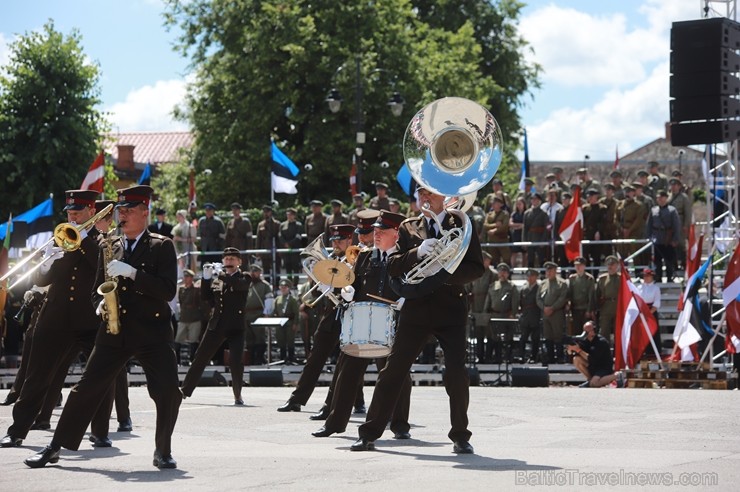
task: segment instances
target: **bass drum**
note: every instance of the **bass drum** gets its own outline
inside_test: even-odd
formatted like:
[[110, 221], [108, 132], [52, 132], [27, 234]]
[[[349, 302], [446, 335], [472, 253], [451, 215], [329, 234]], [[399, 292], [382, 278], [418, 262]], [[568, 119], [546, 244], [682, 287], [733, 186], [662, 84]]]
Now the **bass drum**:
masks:
[[354, 302], [349, 305], [345, 311], [342, 320], [342, 330], [340, 338], [340, 346], [342, 351], [348, 355], [361, 358], [370, 358], [385, 357], [389, 355], [395, 334], [396, 320], [396, 313], [389, 305], [375, 302]]

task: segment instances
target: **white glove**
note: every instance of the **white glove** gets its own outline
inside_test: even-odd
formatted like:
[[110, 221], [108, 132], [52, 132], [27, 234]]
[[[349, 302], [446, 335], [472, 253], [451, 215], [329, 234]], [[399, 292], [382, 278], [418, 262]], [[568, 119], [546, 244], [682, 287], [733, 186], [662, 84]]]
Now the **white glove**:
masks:
[[430, 238], [424, 240], [417, 249], [417, 254], [419, 259], [423, 258], [432, 252], [438, 240], [435, 238]]
[[347, 302], [351, 302], [353, 299], [355, 294], [355, 290], [353, 286], [349, 285], [344, 287], [341, 290], [341, 297]]
[[33, 298], [34, 294], [33, 290], [28, 290], [24, 293], [23, 298], [24, 303], [28, 303]]
[[43, 262], [42, 266], [40, 268], [40, 272], [44, 274], [48, 273], [53, 263], [58, 260], [62, 258], [64, 254], [64, 250], [62, 248], [54, 246], [49, 246], [45, 251]]
[[95, 312], [97, 316], [102, 316], [105, 311], [106, 311], [106, 306], [104, 298], [103, 300], [101, 300], [97, 307]]
[[132, 266], [119, 260], [112, 260], [108, 265], [106, 270], [108, 275], [112, 277], [120, 276], [129, 278], [134, 279], [136, 275], [136, 269]]
[[400, 297], [396, 302], [396, 304], [392, 306], [393, 309], [399, 311], [401, 310], [405, 302], [405, 297]]
[[203, 266], [202, 273], [202, 278], [205, 280], [210, 280], [212, 277], [214, 272], [214, 268], [212, 264], [207, 264]]
[[272, 314], [273, 310], [274, 303], [274, 299], [273, 296], [268, 294], [264, 300], [264, 304], [263, 315], [267, 316]]

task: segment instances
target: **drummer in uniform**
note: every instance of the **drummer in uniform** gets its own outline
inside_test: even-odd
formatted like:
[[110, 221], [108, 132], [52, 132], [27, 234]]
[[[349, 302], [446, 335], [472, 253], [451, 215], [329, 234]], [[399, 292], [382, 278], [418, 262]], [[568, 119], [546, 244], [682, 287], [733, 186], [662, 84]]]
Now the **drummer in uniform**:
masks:
[[[392, 309], [397, 309], [404, 303], [391, 288], [387, 268], [389, 256], [397, 251], [398, 228], [406, 217], [400, 214], [381, 210], [377, 222], [374, 222], [375, 248], [363, 250], [359, 255], [354, 266], [355, 280], [353, 284], [342, 289], [342, 298], [348, 302], [378, 302], [371, 294], [389, 301], [396, 301]], [[330, 406], [330, 412], [324, 426], [311, 435], [318, 437], [327, 437], [335, 433], [344, 432], [352, 409], [352, 403], [356, 396], [357, 388], [363, 385], [364, 374], [371, 359], [352, 356], [343, 351], [340, 355], [337, 367], [338, 375]], [[410, 426], [408, 420], [412, 382], [409, 373], [405, 379], [389, 425], [396, 439], [410, 439]], [[385, 367], [386, 357], [376, 358], [376, 364], [379, 372]], [[378, 312], [383, 320], [386, 316], [378, 305]], [[371, 334], [369, 330], [365, 334], [368, 339]], [[374, 329], [375, 321], [371, 319], [371, 325]], [[358, 304], [350, 304], [350, 309]]]

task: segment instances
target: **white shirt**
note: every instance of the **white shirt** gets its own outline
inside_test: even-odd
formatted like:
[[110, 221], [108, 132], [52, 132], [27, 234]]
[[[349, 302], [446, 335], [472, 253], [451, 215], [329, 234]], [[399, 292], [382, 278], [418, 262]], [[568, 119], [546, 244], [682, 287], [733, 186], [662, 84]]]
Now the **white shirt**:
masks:
[[655, 308], [659, 309], [661, 305], [661, 294], [660, 287], [655, 283], [649, 283], [641, 282], [636, 286], [640, 295], [645, 302]]

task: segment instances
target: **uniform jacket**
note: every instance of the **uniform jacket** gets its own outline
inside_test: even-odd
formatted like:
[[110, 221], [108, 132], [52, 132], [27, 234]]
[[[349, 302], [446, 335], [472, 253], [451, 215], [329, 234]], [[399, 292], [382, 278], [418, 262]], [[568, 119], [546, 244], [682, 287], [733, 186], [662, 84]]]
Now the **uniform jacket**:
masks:
[[568, 288], [566, 282], [559, 277], [556, 277], [555, 280], [546, 279], [540, 283], [537, 298], [537, 304], [543, 311], [545, 307], [552, 307], [554, 311], [550, 317], [555, 317], [564, 314], [563, 307], [564, 309], [567, 299], [567, 292]]
[[537, 208], [530, 208], [524, 213], [524, 217], [522, 239], [524, 241], [538, 242], [547, 241], [550, 239], [548, 230], [549, 220], [548, 214], [539, 207]]
[[568, 290], [568, 299], [571, 305], [571, 309], [588, 311], [592, 311], [596, 309], [595, 296], [596, 290], [594, 277], [587, 272], [580, 276], [576, 273], [569, 275]]
[[59, 259], [54, 262], [45, 274], [37, 274], [34, 283], [40, 287], [49, 286], [47, 295], [43, 302], [38, 318], [37, 325], [37, 330], [62, 330], [66, 331], [97, 330], [101, 320], [95, 313], [95, 305], [90, 303], [90, 293], [97, 284], [95, 283], [99, 249], [97, 240], [100, 232], [93, 227], [76, 251], [67, 252]]
[[223, 273], [212, 279], [202, 279], [201, 284], [201, 299], [213, 302], [213, 311], [207, 327], [208, 331], [239, 331], [245, 328], [244, 322], [246, 301], [249, 289], [252, 283], [252, 277], [238, 269], [234, 274], [230, 275]]
[[668, 205], [664, 207], [654, 206], [648, 218], [647, 229], [647, 237], [657, 244], [666, 245], [680, 240], [681, 226], [679, 217], [675, 207]]
[[[480, 243], [476, 235], [472, 234], [469, 246], [460, 264], [453, 274], [446, 279], [445, 283], [429, 294], [419, 298], [413, 299], [407, 297], [401, 311], [399, 323], [422, 324], [440, 327], [464, 325], [467, 315], [467, 303], [464, 286], [481, 276], [484, 270]], [[424, 216], [404, 220], [399, 228], [398, 253], [391, 256], [389, 270], [391, 277], [401, 277], [419, 263], [417, 249], [423, 240], [428, 238], [428, 232]], [[445, 230], [462, 225], [458, 218], [447, 213], [442, 223]]]
[[520, 323], [540, 323], [542, 316], [541, 310], [537, 302], [539, 287], [539, 282], [537, 282], [531, 286], [527, 283], [521, 289], [519, 295], [519, 307], [521, 313], [519, 317]]
[[226, 232], [224, 244], [225, 247], [234, 247], [242, 251], [252, 248], [253, 244], [252, 228], [250, 220], [245, 217], [240, 217], [229, 220], [226, 228]]
[[[124, 261], [137, 269], [135, 280], [118, 276], [119, 317], [121, 326], [119, 335], [106, 334], [106, 322], [97, 321], [100, 327], [96, 342], [105, 345], [135, 347], [156, 343], [172, 341], [174, 336], [171, 320], [171, 311], [169, 303], [176, 295], [177, 271], [177, 260], [173, 242], [168, 238], [145, 230], [138, 242], [129, 259]], [[105, 279], [105, 268], [103, 264], [103, 255], [100, 256], [95, 286], [100, 285]], [[102, 297], [93, 290], [93, 306], [97, 306]]]
[[148, 228], [149, 231], [155, 233], [165, 236], [171, 239], [173, 238], [172, 229], [173, 231], [173, 225], [165, 222], [159, 223], [156, 222], [149, 225]]
[[505, 281], [497, 280], [490, 289], [487, 295], [484, 307], [485, 312], [509, 316], [513, 317], [517, 312], [519, 305], [519, 290], [509, 281]]
[[394, 292], [390, 285], [388, 274], [388, 261], [384, 268], [380, 256], [380, 250], [374, 248], [361, 251], [355, 263], [354, 269], [355, 277], [353, 285], [355, 289], [355, 295], [353, 300], [359, 302], [380, 302], [366, 295], [371, 294], [385, 298], [394, 301], [399, 298], [398, 294]]

